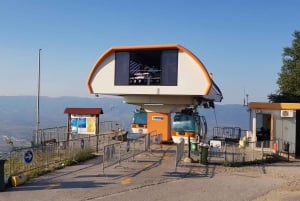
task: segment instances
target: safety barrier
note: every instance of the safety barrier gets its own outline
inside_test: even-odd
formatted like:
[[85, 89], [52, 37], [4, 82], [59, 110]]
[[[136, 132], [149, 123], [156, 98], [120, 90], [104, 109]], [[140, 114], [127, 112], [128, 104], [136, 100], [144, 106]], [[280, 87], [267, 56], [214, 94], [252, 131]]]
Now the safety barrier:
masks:
[[119, 142], [119, 139], [122, 139], [125, 133], [124, 131], [118, 131], [118, 133], [112, 131], [105, 134], [95, 135], [85, 135], [82, 137], [67, 141], [56, 141], [56, 139], [49, 140], [43, 141], [42, 145], [34, 146], [30, 146], [19, 148], [13, 148], [7, 155], [4, 170], [5, 168], [5, 175], [9, 176], [23, 174], [30, 176], [31, 175], [37, 174], [54, 169], [60, 168], [71, 163], [75, 163], [80, 161], [84, 157], [90, 156], [95, 153], [99, 153], [103, 152], [105, 146], [114, 143]]
[[263, 162], [269, 160], [277, 160], [278, 153], [278, 140], [265, 141], [253, 142], [245, 142], [241, 141], [238, 143], [221, 141], [215, 140], [211, 140], [210, 143], [209, 153], [208, 155], [210, 163], [220, 163], [237, 164], [241, 164], [257, 162]]
[[[72, 140], [86, 137], [86, 134], [76, 134], [68, 133], [67, 126], [62, 126], [60, 127], [46, 128], [35, 130], [33, 132], [32, 138], [32, 142], [35, 142], [36, 145], [39, 145], [51, 140], [55, 139], [57, 141], [55, 142], [67, 141], [68, 139], [68, 135], [70, 135], [70, 139], [72, 139]], [[119, 125], [116, 121], [106, 121], [102, 122], [99, 122], [99, 135], [104, 134], [111, 133], [112, 131], [117, 132], [120, 130]]]
[[160, 145], [161, 149], [162, 148], [162, 144], [161, 140], [162, 138], [162, 134], [156, 132], [156, 131], [152, 131], [154, 132], [149, 133], [148, 142], [147, 150], [149, 150], [151, 154], [152, 150], [152, 145], [157, 144], [155, 145]]
[[180, 143], [176, 144], [176, 151], [175, 164], [175, 168], [178, 167], [178, 166], [184, 155], [185, 147], [184, 140], [180, 141]]
[[104, 169], [113, 165], [117, 163], [120, 165], [121, 161], [121, 152], [124, 152], [120, 149], [122, 149], [122, 143], [120, 142], [118, 143], [111, 144], [104, 146], [103, 158], [102, 165], [102, 172], [104, 175]]
[[238, 141], [241, 137], [241, 128], [237, 127], [214, 127], [213, 130], [213, 139], [217, 139], [227, 141]]
[[149, 150], [152, 143], [152, 136], [151, 138], [149, 134], [127, 134], [127, 139], [126, 141], [110, 144], [104, 146], [103, 153], [102, 171], [103, 175], [105, 173], [105, 169], [114, 165], [118, 164], [118, 166], [121, 166], [121, 162], [128, 159], [132, 158], [132, 161], [135, 161], [135, 156]]

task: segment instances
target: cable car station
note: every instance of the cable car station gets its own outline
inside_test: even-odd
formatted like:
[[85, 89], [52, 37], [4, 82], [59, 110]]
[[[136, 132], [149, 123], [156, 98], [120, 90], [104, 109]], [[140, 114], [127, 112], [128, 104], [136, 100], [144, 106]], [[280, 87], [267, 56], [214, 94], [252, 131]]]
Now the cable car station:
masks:
[[[97, 95], [108, 95], [121, 96], [126, 103], [135, 105], [140, 107], [132, 125], [132, 133], [147, 133], [156, 132], [162, 134], [162, 141], [168, 141], [172, 139], [175, 142], [181, 138], [193, 137], [195, 132], [199, 135], [203, 135], [204, 127], [200, 125], [201, 119], [197, 111], [197, 106], [214, 107], [214, 102], [221, 102], [223, 97], [222, 93], [219, 88], [212, 79], [211, 75], [199, 58], [183, 46], [176, 44], [170, 44], [166, 45], [123, 46], [117, 47], [112, 47], [102, 54], [91, 69], [86, 85], [89, 93]], [[171, 113], [176, 113], [173, 121], [175, 125], [171, 125]], [[207, 122], [202, 120], [202, 124]]]

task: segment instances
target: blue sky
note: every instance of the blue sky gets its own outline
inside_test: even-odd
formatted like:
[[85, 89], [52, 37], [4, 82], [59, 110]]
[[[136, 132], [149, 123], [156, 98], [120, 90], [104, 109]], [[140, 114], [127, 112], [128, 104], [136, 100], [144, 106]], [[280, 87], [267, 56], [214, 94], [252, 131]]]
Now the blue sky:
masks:
[[295, 30], [300, 30], [300, 1], [296, 0], [208, 0], [204, 1], [200, 0], [187, 1], [177, 0], [50, 0], [0, 0], [0, 66], [1, 72], [0, 87], [0, 95], [36, 95], [37, 91], [38, 57], [38, 49], [41, 48], [41, 96], [69, 96], [94, 97], [87, 92], [86, 81], [92, 67], [100, 55], [112, 46], [180, 43], [195, 54], [204, 64], [209, 72], [213, 73], [214, 79], [224, 95], [223, 104], [243, 104], [244, 88], [249, 97], [249, 101], [267, 101], [267, 95], [276, 91], [278, 87], [276, 83], [282, 64], [282, 58], [283, 48], [290, 46], [293, 39], [292, 35]]

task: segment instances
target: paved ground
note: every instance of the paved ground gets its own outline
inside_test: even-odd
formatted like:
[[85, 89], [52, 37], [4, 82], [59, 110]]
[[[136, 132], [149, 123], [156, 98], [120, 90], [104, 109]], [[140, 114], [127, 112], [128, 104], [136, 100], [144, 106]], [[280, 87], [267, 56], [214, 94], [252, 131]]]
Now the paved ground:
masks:
[[99, 157], [85, 163], [72, 166], [53, 172], [30, 181], [23, 185], [16, 187], [7, 189], [3, 192], [0, 192], [0, 201], [93, 201], [101, 200], [110, 201], [114, 201], [118, 200], [125, 201], [152, 201], [157, 200], [164, 201], [178, 201], [187, 200], [191, 201], [206, 200], [221, 200], [230, 201], [255, 200], [259, 201], [266, 200], [300, 200], [300, 185], [298, 179], [300, 175], [300, 162], [290, 163], [267, 164], [259, 166], [234, 168], [212, 165], [207, 166], [194, 163], [175, 168], [174, 156], [175, 152], [174, 146], [166, 146], [161, 149], [157, 146], [152, 153], [145, 153], [137, 157], [135, 161], [130, 160], [122, 162], [120, 166], [113, 166], [105, 170], [103, 175]]

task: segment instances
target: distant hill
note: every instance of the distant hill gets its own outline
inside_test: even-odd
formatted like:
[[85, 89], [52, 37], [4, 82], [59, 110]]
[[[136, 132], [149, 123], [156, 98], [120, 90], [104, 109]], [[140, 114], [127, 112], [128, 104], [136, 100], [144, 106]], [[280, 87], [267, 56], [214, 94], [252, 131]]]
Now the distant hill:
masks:
[[199, 110], [202, 115], [204, 115], [210, 124], [216, 126], [223, 126], [221, 127], [230, 126], [228, 127], [233, 126], [240, 127], [244, 130], [245, 130], [249, 128], [249, 124], [250, 118], [249, 120], [250, 115], [248, 111], [247, 110], [248, 108], [238, 104], [233, 104], [219, 105], [215, 104], [215, 109], [210, 108], [208, 109], [200, 108]]
[[[123, 99], [116, 97], [85, 98], [77, 97], [55, 97], [57, 98], [41, 96], [40, 99], [40, 128], [48, 128], [67, 125], [67, 116], [64, 112], [65, 107], [101, 107], [105, 113], [100, 116], [100, 121], [117, 121], [124, 129], [129, 129], [133, 114], [136, 106], [123, 103]], [[33, 131], [36, 127], [37, 110], [36, 105], [37, 101], [35, 96], [0, 96], [0, 136], [11, 136], [20, 139], [31, 140]], [[208, 126], [210, 132], [214, 126], [235, 126], [240, 127], [243, 129], [248, 129], [249, 121], [249, 114], [246, 108], [241, 105], [216, 105], [216, 109], [208, 109], [200, 108], [199, 112], [207, 118]]]
[[[66, 107], [101, 107], [105, 113], [100, 116], [100, 121], [117, 121], [124, 127], [128, 124], [130, 124], [135, 106], [123, 103], [123, 99], [119, 98], [89, 98], [67, 97], [59, 97], [55, 98], [49, 97], [40, 97], [40, 128], [50, 128], [60, 126], [67, 126], [67, 114], [63, 114]], [[34, 96], [0, 96], [0, 136], [6, 135], [7, 136], [12, 136], [18, 138], [31, 140], [33, 131], [36, 127], [37, 115], [37, 98]]]

